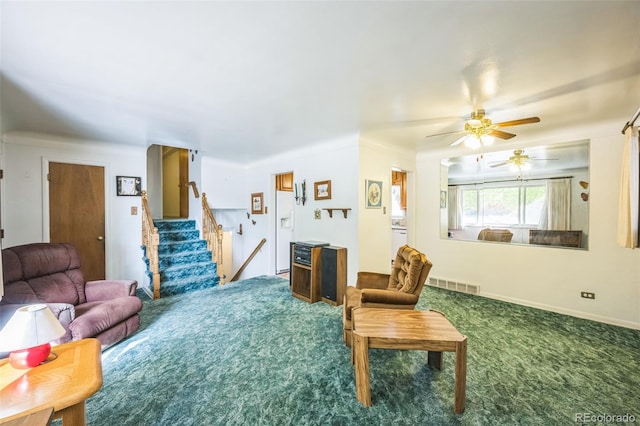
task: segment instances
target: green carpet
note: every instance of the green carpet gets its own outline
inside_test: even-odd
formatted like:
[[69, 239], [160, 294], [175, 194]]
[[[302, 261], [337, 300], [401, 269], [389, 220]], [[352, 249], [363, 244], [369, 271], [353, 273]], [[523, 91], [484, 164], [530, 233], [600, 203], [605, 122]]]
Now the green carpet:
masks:
[[290, 296], [288, 281], [274, 277], [258, 277], [222, 286], [144, 302], [140, 332], [103, 353], [104, 386], [86, 402], [88, 425], [332, 425], [531, 425], [576, 424], [576, 413], [587, 413], [591, 416], [632, 415], [640, 423], [640, 332], [435, 288], [425, 287], [418, 308], [442, 310], [456, 327], [468, 337], [468, 365], [466, 411], [459, 415], [453, 414], [453, 353], [445, 353], [445, 369], [439, 373], [426, 365], [426, 352], [414, 351], [370, 350], [372, 407], [367, 409], [357, 402], [349, 349], [341, 343], [341, 308], [322, 303], [308, 304]]

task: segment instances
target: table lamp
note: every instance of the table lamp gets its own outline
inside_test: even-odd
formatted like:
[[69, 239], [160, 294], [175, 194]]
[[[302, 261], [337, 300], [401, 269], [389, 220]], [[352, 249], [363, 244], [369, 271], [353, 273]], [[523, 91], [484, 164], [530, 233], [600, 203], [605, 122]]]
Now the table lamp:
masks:
[[35, 304], [22, 307], [17, 310], [0, 332], [0, 351], [6, 352], [10, 350], [9, 362], [14, 368], [23, 369], [35, 367], [47, 359], [51, 351], [50, 342], [64, 335], [66, 331], [46, 304]]

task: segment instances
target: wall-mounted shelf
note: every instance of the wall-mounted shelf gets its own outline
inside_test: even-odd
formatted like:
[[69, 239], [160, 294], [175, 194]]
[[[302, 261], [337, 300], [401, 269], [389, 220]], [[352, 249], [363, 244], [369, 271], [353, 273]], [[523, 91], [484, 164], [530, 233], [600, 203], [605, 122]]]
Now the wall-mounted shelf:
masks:
[[352, 209], [350, 208], [326, 208], [322, 209], [328, 211], [329, 217], [333, 218], [333, 211], [338, 210], [342, 211], [343, 214], [345, 219], [347, 218], [347, 213]]

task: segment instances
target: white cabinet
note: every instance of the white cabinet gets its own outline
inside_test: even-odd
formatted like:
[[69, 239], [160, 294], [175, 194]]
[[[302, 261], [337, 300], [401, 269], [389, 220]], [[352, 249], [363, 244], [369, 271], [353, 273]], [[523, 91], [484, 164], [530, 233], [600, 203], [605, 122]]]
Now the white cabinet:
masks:
[[392, 236], [391, 257], [391, 261], [395, 260], [395, 257], [399, 248], [406, 244], [407, 238], [407, 233], [406, 229], [400, 228], [392, 228]]

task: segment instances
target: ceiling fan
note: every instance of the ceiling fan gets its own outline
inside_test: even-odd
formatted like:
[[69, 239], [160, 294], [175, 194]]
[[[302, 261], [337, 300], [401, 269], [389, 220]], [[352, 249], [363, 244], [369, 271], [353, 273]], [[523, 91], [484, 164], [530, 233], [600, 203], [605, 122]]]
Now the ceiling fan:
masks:
[[495, 123], [485, 116], [485, 109], [479, 109], [471, 113], [470, 119], [466, 121], [463, 130], [442, 133], [426, 136], [429, 137], [444, 135], [448, 134], [465, 133], [464, 135], [453, 142], [449, 146], [455, 146], [463, 142], [467, 145], [473, 148], [492, 144], [495, 137], [506, 140], [513, 138], [516, 134], [503, 131], [497, 128], [541, 122], [539, 117], [531, 117]]
[[554, 158], [537, 158], [524, 154], [524, 150], [520, 149], [517, 149], [513, 151], [514, 155], [510, 156], [507, 160], [494, 163], [488, 166], [494, 168], [509, 165], [513, 168], [520, 170], [527, 170], [530, 166], [530, 161], [537, 160], [541, 160], [545, 161], [550, 160], [559, 160]]

